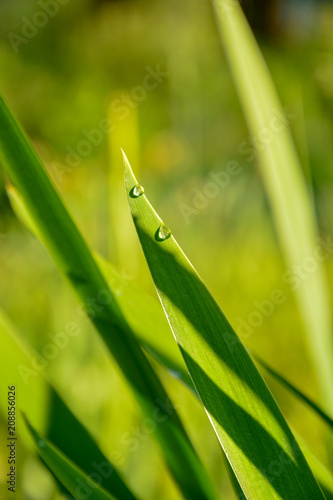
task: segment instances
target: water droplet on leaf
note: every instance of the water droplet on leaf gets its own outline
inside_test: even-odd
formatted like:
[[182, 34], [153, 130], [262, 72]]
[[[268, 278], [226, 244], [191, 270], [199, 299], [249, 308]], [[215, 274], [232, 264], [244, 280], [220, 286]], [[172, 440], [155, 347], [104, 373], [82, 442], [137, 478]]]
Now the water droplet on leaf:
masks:
[[137, 184], [133, 187], [133, 188], [131, 192], [131, 196], [134, 198], [136, 198], [144, 194], [144, 189], [141, 185]]
[[156, 234], [156, 239], [159, 241], [163, 241], [169, 238], [171, 235], [172, 234], [170, 229], [163, 223], [162, 223], [159, 228]]

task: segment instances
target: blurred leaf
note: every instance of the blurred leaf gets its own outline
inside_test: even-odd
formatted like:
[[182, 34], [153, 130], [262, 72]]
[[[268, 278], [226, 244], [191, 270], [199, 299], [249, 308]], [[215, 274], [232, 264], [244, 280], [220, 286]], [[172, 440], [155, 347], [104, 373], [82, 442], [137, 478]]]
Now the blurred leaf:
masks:
[[60, 196], [51, 182], [38, 156], [16, 121], [2, 98], [0, 98], [0, 159], [8, 174], [11, 181], [20, 194], [26, 210], [34, 224], [38, 229], [38, 233], [61, 271], [68, 279], [77, 295], [83, 302], [88, 315], [121, 369], [142, 408], [144, 414], [150, 418], [159, 413], [159, 419], [164, 419], [161, 425], [157, 425], [155, 434], [169, 469], [186, 499], [215, 499], [216, 495], [209, 479], [187, 435], [177, 414], [160, 381], [137, 342], [116, 301], [96, 263], [89, 248], [74, 223]]
[[143, 348], [155, 359], [163, 365], [170, 371], [173, 376], [180, 379], [193, 391], [195, 391], [190, 377], [188, 373], [182, 357], [176, 344], [162, 308], [155, 298], [121, 276], [113, 265], [102, 257], [97, 254], [95, 257], [110, 287], [116, 295], [118, 303], [131, 328]]
[[312, 408], [332, 429], [333, 427], [333, 419], [328, 416], [318, 405], [292, 384], [284, 377], [270, 367], [261, 359], [256, 355], [252, 355], [255, 359], [269, 374], [279, 382], [286, 387], [299, 398], [308, 406]]
[[[193, 394], [200, 399], [188, 373], [183, 359], [172, 335], [164, 314], [157, 300], [141, 289], [121, 277], [112, 264], [96, 254], [96, 259], [110, 286], [114, 291], [123, 290], [117, 297], [118, 302], [133, 331], [144, 349], [170, 372], [172, 376], [182, 381]], [[297, 434], [297, 440], [316, 478], [324, 492], [327, 499], [333, 497], [333, 477], [331, 473], [317, 458]], [[276, 379], [287, 387], [307, 404], [315, 410], [320, 408], [302, 393], [293, 386], [289, 386], [287, 381], [276, 373], [269, 373], [277, 375]], [[230, 465], [226, 459], [228, 473], [236, 493], [240, 495], [242, 491]], [[269, 370], [268, 366], [256, 356], [256, 360]], [[323, 412], [324, 418], [331, 420], [329, 416]], [[232, 340], [231, 349], [234, 342]]]
[[[17, 394], [17, 410], [25, 408], [29, 413], [43, 430], [46, 425], [47, 415], [47, 411], [49, 400], [49, 388], [45, 380], [39, 376], [38, 372], [30, 363], [26, 350], [16, 335], [16, 330], [10, 318], [0, 308], [0, 335], [1, 339], [0, 360], [0, 377], [4, 384], [8, 386], [15, 386], [17, 391], [19, 391], [19, 397]], [[4, 397], [0, 397], [0, 406], [3, 414], [7, 415], [7, 399]], [[24, 428], [19, 431], [24, 440], [27, 436]], [[20, 425], [20, 414], [17, 412], [18, 425]]]
[[91, 497], [95, 500], [110, 500], [115, 498], [108, 493], [100, 486], [94, 482], [82, 471], [78, 468], [64, 455], [60, 452], [50, 443], [45, 439], [41, 438], [24, 415], [25, 422], [36, 445], [38, 454], [66, 489], [78, 500]]
[[288, 120], [293, 118], [284, 113], [263, 57], [237, 0], [212, 0], [217, 16], [217, 21], [223, 46], [225, 50], [251, 134], [254, 139], [255, 144], [250, 145], [251, 154], [256, 154], [268, 194], [285, 258], [289, 269], [283, 279], [295, 291], [304, 322], [315, 367], [322, 391], [323, 400], [329, 411], [333, 413], [333, 348], [331, 314], [327, 282], [322, 263], [325, 258], [315, 252], [320, 246], [317, 240], [315, 215], [299, 161], [288, 127]]
[[299, 436], [295, 434], [300, 445], [302, 449], [304, 455], [324, 493], [326, 500], [333, 500], [333, 477], [331, 471], [326, 468], [314, 455], [304, 442]]
[[101, 451], [87, 430], [72, 413], [54, 389], [51, 387], [51, 393], [48, 426], [45, 436], [65, 455], [86, 474], [93, 474], [99, 476], [101, 486], [118, 500], [135, 500], [136, 498], [120, 476], [116, 469], [105, 456]]
[[126, 202], [123, 191], [123, 174], [122, 169], [118, 167], [121, 163], [121, 147], [128, 149], [139, 162], [140, 137], [139, 133], [138, 112], [137, 108], [128, 108], [127, 112], [126, 121], [114, 106], [114, 102], [119, 102], [125, 93], [121, 90], [112, 93], [108, 110], [108, 117], [111, 124], [112, 122], [112, 132], [108, 136], [109, 155], [110, 159], [108, 167], [108, 195], [109, 217], [110, 228], [108, 226], [108, 255], [110, 260], [116, 264], [119, 269], [125, 269], [130, 274], [136, 275], [138, 271], [137, 253], [139, 253], [140, 249], [134, 232], [129, 230], [132, 223], [130, 215], [127, 209]]
[[14, 186], [9, 183], [7, 183], [6, 187], [6, 191], [10, 200], [11, 206], [15, 214], [23, 224], [28, 230], [42, 241], [42, 237], [38, 230], [38, 228], [29, 214], [24, 205], [22, 198], [14, 187]]
[[[183, 359], [173, 338], [172, 333], [162, 309], [156, 299], [131, 283], [119, 273], [113, 264], [97, 253], [94, 253], [94, 257], [100, 268], [124, 316], [142, 347], [158, 361], [162, 363], [166, 368], [179, 378], [194, 392], [194, 388], [191, 379], [187, 372]], [[7, 192], [10, 198], [11, 205], [16, 215], [31, 233], [40, 238], [38, 231], [33, 221], [26, 210], [19, 194], [13, 186], [7, 184]]]
[[[121, 276], [112, 264], [96, 253], [95, 257], [110, 287], [117, 298], [118, 303], [138, 340], [145, 350], [174, 376], [183, 382], [196, 397], [199, 397], [188, 374], [185, 363], [175, 342], [162, 309], [156, 299]], [[296, 437], [307, 460], [310, 465], [314, 464], [313, 471], [327, 498], [333, 498], [333, 476], [320, 462], [303, 442], [299, 436]], [[19, 194], [11, 187], [10, 192], [12, 204], [16, 214], [25, 223], [27, 216], [23, 204], [19, 202]], [[241, 493], [241, 488], [229, 464], [228, 471], [237, 494]], [[231, 343], [231, 347], [239, 341], [235, 339]], [[31, 223], [30, 228], [34, 234], [35, 230]]]
[[193, 381], [210, 420], [247, 499], [300, 498], [324, 499], [320, 489], [296, 441], [276, 403], [247, 352], [211, 295], [167, 228], [152, 208], [139, 186], [124, 154], [126, 190], [135, 226], [162, 305]]
[[[29, 411], [35, 417], [47, 438], [56, 445], [58, 449], [77, 465], [81, 469], [88, 474], [102, 470], [100, 474], [103, 488], [120, 500], [135, 500], [134, 496], [123, 481], [116, 469], [103, 454], [89, 433], [70, 410], [49, 381], [47, 370], [43, 369], [39, 371], [35, 370], [34, 358], [26, 339], [22, 339], [17, 329], [8, 316], [0, 308], [0, 327], [2, 348], [0, 354], [0, 373], [3, 379], [8, 379], [8, 373], [11, 373], [9, 383], [16, 386], [19, 391], [19, 409], [25, 412]], [[1, 367], [7, 369], [6, 373], [2, 373]], [[20, 429], [20, 436], [27, 437]], [[6, 414], [6, 408], [3, 409]]]

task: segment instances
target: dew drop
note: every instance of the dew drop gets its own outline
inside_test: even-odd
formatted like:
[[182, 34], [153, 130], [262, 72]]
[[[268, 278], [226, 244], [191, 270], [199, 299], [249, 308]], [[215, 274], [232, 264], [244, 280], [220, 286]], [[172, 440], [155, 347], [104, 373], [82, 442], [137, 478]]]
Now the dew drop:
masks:
[[141, 185], [137, 184], [132, 188], [131, 195], [134, 199], [135, 198], [139, 197], [144, 194], [144, 189]]
[[38, 443], [39, 447], [44, 448], [46, 445], [46, 441], [43, 439], [39, 439]]
[[159, 228], [156, 234], [156, 239], [159, 241], [163, 241], [169, 238], [171, 235], [172, 234], [170, 229], [163, 223], [162, 223]]

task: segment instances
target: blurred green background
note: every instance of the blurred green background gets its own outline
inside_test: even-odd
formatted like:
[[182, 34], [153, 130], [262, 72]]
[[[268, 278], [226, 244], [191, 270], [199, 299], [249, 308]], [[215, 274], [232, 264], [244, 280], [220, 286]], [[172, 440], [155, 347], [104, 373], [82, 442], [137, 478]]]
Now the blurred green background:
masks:
[[[129, 216], [123, 186], [120, 147], [124, 149], [150, 200], [170, 228], [235, 328], [258, 308], [253, 302], [267, 300], [274, 289], [281, 289], [288, 299], [243, 339], [245, 344], [317, 401], [318, 391], [294, 294], [282, 278], [285, 268], [263, 185], [251, 153], [251, 140], [218, 38], [213, 12], [209, 0], [120, 0], [116, 1], [76, 0], [46, 2], [1, 0], [0, 11], [0, 88], [39, 152], [90, 246], [117, 265], [124, 277], [154, 294], [154, 288]], [[43, 385], [45, 372], [73, 411], [97, 439], [106, 456], [118, 456], [120, 469], [140, 498], [168, 500], [180, 498], [164, 466], [152, 436], [140, 437], [134, 452], [128, 442], [142, 422], [131, 394], [114, 364], [109, 359], [95, 331], [79, 313], [76, 300], [43, 247], [14, 216], [5, 189], [7, 178], [0, 170], [0, 308], [9, 316], [27, 344], [41, 354], [51, 334], [61, 333], [70, 321], [79, 323], [82, 331], [25, 385], [22, 380], [17, 382], [17, 408], [26, 411], [40, 431], [47, 428], [51, 400]], [[261, 47], [285, 109], [290, 116], [290, 126], [315, 203], [321, 235], [326, 239], [333, 231], [333, 6], [331, 2], [263, 1], [241, 2]], [[234, 499], [223, 465], [221, 450], [202, 408], [179, 383], [160, 368], [160, 372], [222, 497]], [[21, 422], [19, 446], [18, 499], [53, 500], [61, 498], [52, 479], [31, 450]], [[267, 380], [287, 418], [320, 459], [327, 464], [323, 427], [318, 418], [267, 376]], [[6, 435], [6, 392], [19, 356], [15, 343], [3, 333], [1, 352], [2, 376], [0, 430], [3, 442]], [[7, 460], [5, 445], [0, 447], [0, 498], [11, 498], [6, 486]], [[238, 170], [222, 187], [212, 187], [212, 174], [223, 176], [229, 161], [237, 162]], [[331, 287], [333, 270], [332, 258], [325, 263]], [[33, 396], [36, 386], [44, 396], [37, 401]]]

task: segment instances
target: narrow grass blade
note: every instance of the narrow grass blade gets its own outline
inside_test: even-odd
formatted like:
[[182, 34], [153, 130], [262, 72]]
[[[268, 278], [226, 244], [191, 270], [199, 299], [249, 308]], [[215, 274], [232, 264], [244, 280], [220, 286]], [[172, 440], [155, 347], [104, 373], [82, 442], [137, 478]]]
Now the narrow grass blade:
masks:
[[145, 415], [151, 418], [158, 414], [161, 424], [157, 426], [154, 436], [158, 440], [162, 452], [169, 469], [185, 498], [192, 499], [215, 499], [216, 495], [209, 479], [187, 435], [177, 414], [160, 381], [135, 338], [103, 276], [98, 267], [89, 248], [74, 223], [58, 193], [52, 184], [39, 158], [2, 98], [0, 96], [0, 160], [6, 170], [11, 181], [20, 194], [26, 210], [33, 221], [43, 242], [54, 259], [59, 269], [68, 279], [79, 298], [86, 307], [86, 312], [120, 367]]
[[175, 342], [162, 308], [156, 299], [122, 277], [112, 264], [97, 254], [95, 257], [111, 289], [116, 292], [121, 290], [121, 294], [117, 294], [117, 301], [132, 330], [140, 344], [151, 356], [165, 367], [171, 374], [184, 382], [193, 393], [194, 388], [180, 352]]
[[[136, 337], [140, 343], [155, 359], [161, 363], [171, 372], [177, 373], [179, 378], [193, 391], [193, 384], [190, 377], [187, 373], [182, 357], [171, 335], [170, 328], [158, 303], [151, 296], [129, 282], [121, 276], [112, 264], [102, 257], [96, 254], [95, 258], [113, 292], [117, 295], [117, 291], [122, 291], [117, 300]], [[260, 358], [252, 353], [256, 361], [261, 365], [277, 380], [309, 406], [328, 424], [333, 428], [333, 419], [314, 402], [281, 375], [270, 367]], [[34, 233], [35, 230], [25, 211], [19, 196], [13, 188], [7, 186], [7, 191], [10, 197], [15, 212], [25, 225]]]
[[42, 236], [38, 230], [38, 226], [37, 226], [27, 210], [25, 206], [21, 196], [11, 183], [6, 183], [6, 191], [13, 211], [17, 217], [28, 230], [35, 236], [42, 241]]
[[[136, 500], [133, 494], [122, 479], [114, 465], [105, 457], [88, 431], [78, 420], [62, 399], [50, 381], [47, 370], [39, 372], [33, 369], [34, 365], [34, 358], [31, 348], [8, 316], [0, 308], [0, 331], [1, 337], [0, 374], [4, 380], [10, 372], [10, 383], [20, 389], [20, 409], [33, 415], [46, 436], [55, 446], [88, 475], [96, 470], [95, 464], [103, 470], [103, 475], [100, 475], [103, 488], [119, 500]], [[21, 431], [20, 435], [25, 439], [25, 434]], [[4, 413], [7, 413], [7, 408], [4, 408]]]
[[321, 418], [325, 422], [333, 429], [333, 419], [329, 417], [325, 411], [321, 408], [312, 400], [308, 397], [301, 391], [292, 384], [284, 377], [274, 370], [265, 362], [260, 358], [256, 355], [253, 355], [254, 359], [274, 378], [279, 382], [286, 387], [300, 399], [308, 406], [312, 408]]
[[44, 438], [42, 438], [32, 426], [24, 415], [24, 419], [29, 430], [31, 436], [36, 446], [38, 454], [53, 473], [62, 484], [77, 500], [81, 500], [83, 497], [87, 498], [91, 497], [97, 500], [115, 500], [115, 497], [106, 492], [103, 488], [93, 481], [81, 470], [74, 465], [71, 461]]
[[78, 420], [64, 402], [56, 391], [50, 385], [50, 404], [48, 425], [45, 436], [49, 440], [80, 469], [88, 475], [91, 474], [98, 477], [99, 483], [103, 488], [107, 492], [113, 497], [118, 500], [136, 500], [136, 498], [120, 475], [116, 468], [104, 455], [85, 427]]
[[246, 499], [246, 498], [242, 489], [232, 468], [225, 455], [225, 460], [224, 460], [229, 479], [232, 486], [234, 492], [236, 496], [237, 500], [242, 500]]
[[151, 206], [144, 194], [138, 195], [137, 182], [124, 155], [126, 191], [135, 226], [162, 305], [193, 381], [210, 420], [245, 495], [249, 500], [284, 498], [304, 498], [323, 499], [323, 495], [295, 439], [277, 405], [246, 350], [237, 337], [227, 320], [171, 234]]
[[[117, 301], [142, 347], [167, 369], [187, 386], [194, 394], [198, 396], [191, 379], [187, 371], [185, 363], [175, 342], [164, 314], [157, 300], [122, 277], [110, 262], [96, 254], [95, 257], [110, 287], [117, 297]], [[297, 436], [298, 441], [305, 456], [322, 488], [327, 498], [333, 498], [333, 476], [319, 461], [314, 455], [301, 441]], [[31, 231], [36, 232], [32, 224], [28, 220], [23, 204], [19, 202], [19, 195], [12, 187], [9, 191], [13, 207], [18, 217], [29, 226]], [[237, 494], [241, 493], [241, 488], [236, 484], [237, 479], [229, 465], [229, 469]], [[316, 465], [313, 469], [312, 464]]]
[[[24, 409], [29, 412], [40, 428], [45, 428], [47, 413], [49, 390], [46, 382], [43, 378], [32, 376], [29, 380], [29, 390], [23, 390], [26, 386], [27, 382], [25, 377], [29, 377], [31, 373], [36, 373], [32, 369], [28, 358], [25, 351], [18, 342], [18, 338], [15, 334], [15, 327], [9, 317], [0, 308], [0, 337], [1, 341], [0, 356], [0, 378], [3, 382], [3, 391], [7, 391], [5, 385], [14, 386], [19, 393], [19, 401], [20, 409]], [[6, 397], [0, 398], [0, 409], [3, 416], [7, 416], [8, 407]], [[27, 435], [22, 428], [21, 439], [27, 438]], [[18, 412], [17, 417], [19, 426], [20, 415]]]
[[297, 434], [297, 439], [302, 448], [303, 453], [315, 476], [321, 488], [324, 493], [326, 500], [333, 500], [333, 477], [331, 471], [326, 468], [314, 455], [301, 438]]
[[212, 0], [217, 16], [217, 21], [223, 46], [225, 50], [251, 134], [255, 139], [257, 157], [271, 205], [278, 233], [288, 268], [283, 278], [296, 294], [307, 334], [310, 350], [321, 388], [324, 405], [333, 415], [333, 342], [330, 305], [327, 282], [322, 262], [332, 254], [331, 242], [317, 242], [317, 232], [314, 211], [294, 145], [288, 127], [288, 118], [283, 111], [263, 57], [237, 0]]

